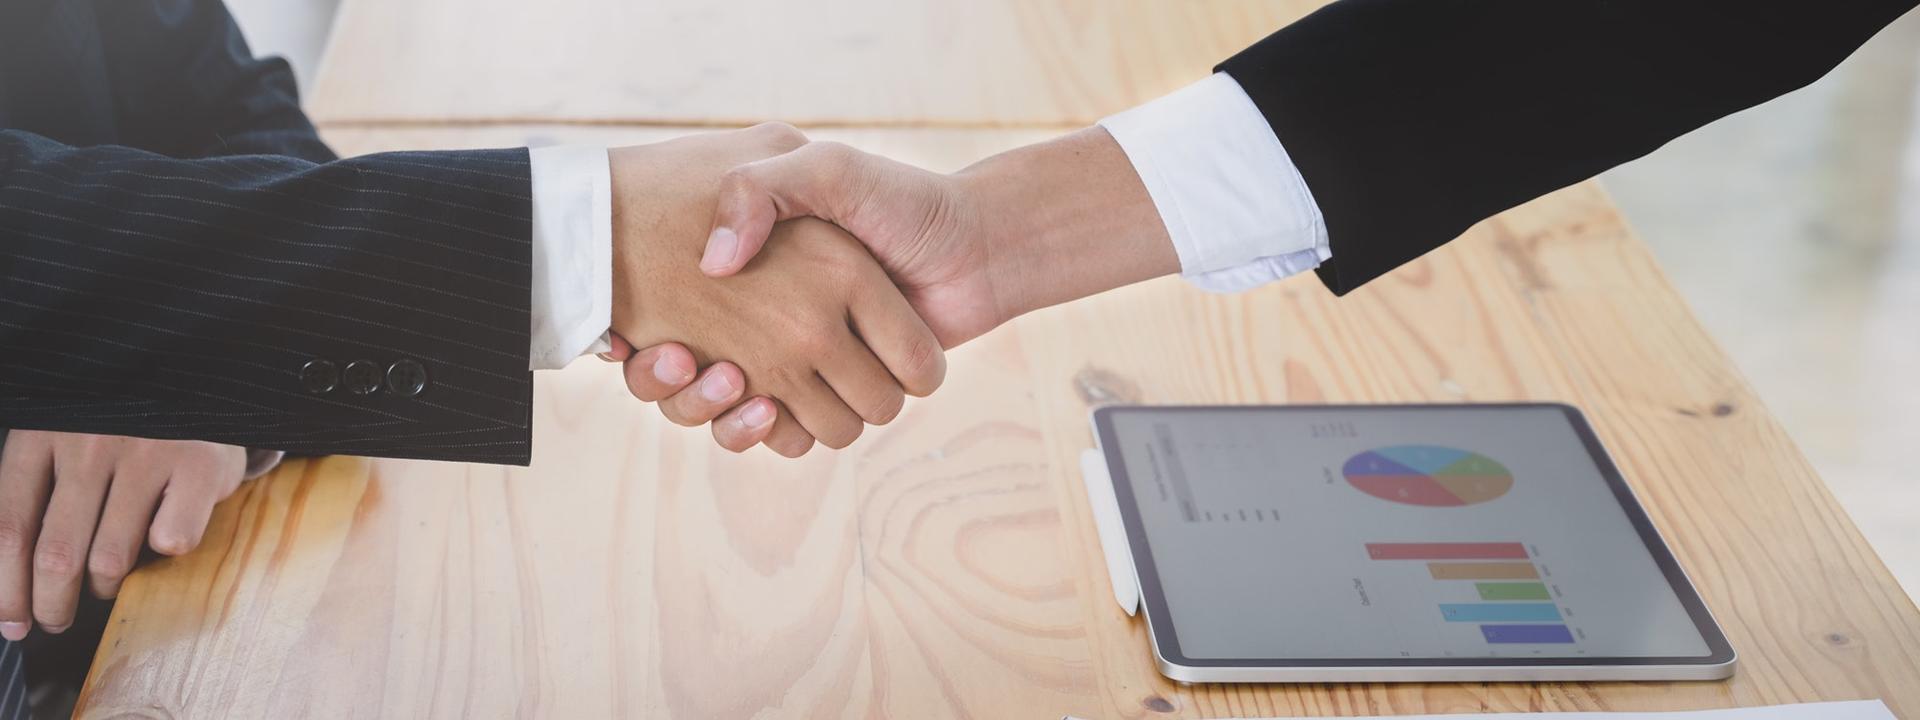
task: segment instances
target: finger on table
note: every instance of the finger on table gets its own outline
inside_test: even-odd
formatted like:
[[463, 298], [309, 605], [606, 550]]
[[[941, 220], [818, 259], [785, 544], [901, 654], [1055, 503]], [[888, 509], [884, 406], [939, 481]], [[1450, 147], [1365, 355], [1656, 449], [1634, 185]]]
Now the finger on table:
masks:
[[219, 482], [184, 482], [177, 476], [169, 479], [167, 491], [163, 494], [148, 535], [148, 543], [155, 551], [168, 556], [177, 556], [190, 552], [199, 546], [216, 505], [225, 498], [215, 489]]
[[44, 433], [14, 431], [0, 452], [0, 637], [17, 642], [29, 633], [32, 626], [32, 555], [52, 481], [52, 453]]
[[92, 542], [87, 566], [89, 585], [94, 596], [103, 600], [116, 597], [127, 574], [131, 572], [147, 542], [150, 527], [166, 486], [168, 468], [122, 464], [115, 470], [114, 481], [108, 492], [98, 529]]
[[33, 599], [35, 620], [48, 632], [57, 634], [65, 631], [73, 621], [85, 578], [86, 566], [108, 489], [112, 481], [116, 454], [106, 444], [124, 442], [119, 437], [95, 443], [63, 444], [55, 450], [53, 486], [34, 551]]

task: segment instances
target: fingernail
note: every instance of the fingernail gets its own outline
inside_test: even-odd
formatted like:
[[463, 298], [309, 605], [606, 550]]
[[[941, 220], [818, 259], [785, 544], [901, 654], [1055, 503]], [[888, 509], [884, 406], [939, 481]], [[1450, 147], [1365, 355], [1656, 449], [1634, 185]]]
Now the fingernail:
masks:
[[733, 260], [739, 245], [738, 237], [730, 228], [720, 227], [712, 231], [701, 265], [702, 269], [711, 271], [725, 268]]
[[57, 627], [51, 627], [43, 626], [43, 629], [50, 634], [62, 634], [71, 627], [70, 622], [68, 625], [64, 625]]
[[11, 642], [18, 642], [24, 640], [30, 630], [30, 626], [26, 623], [12, 622], [0, 623], [0, 636]]
[[770, 402], [751, 402], [741, 411], [740, 418], [743, 425], [749, 428], [758, 428], [765, 425], [773, 420], [773, 413]]
[[730, 378], [723, 373], [713, 371], [701, 383], [700, 394], [706, 400], [712, 402], [719, 402], [729, 399], [736, 389]]
[[679, 386], [691, 379], [692, 371], [675, 362], [671, 356], [663, 353], [656, 361], [652, 369], [657, 380], [672, 386]]

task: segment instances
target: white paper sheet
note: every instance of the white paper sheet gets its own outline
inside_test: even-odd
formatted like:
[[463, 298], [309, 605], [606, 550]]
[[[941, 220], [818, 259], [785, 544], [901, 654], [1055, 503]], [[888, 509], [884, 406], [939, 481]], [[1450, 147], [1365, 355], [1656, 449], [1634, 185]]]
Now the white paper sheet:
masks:
[[[1350, 720], [1518, 720], [1526, 718], [1549, 720], [1898, 720], [1880, 700], [1869, 700], [1684, 712], [1620, 713], [1604, 712], [1468, 714], [1354, 718]], [[1079, 720], [1070, 716], [1062, 720]]]

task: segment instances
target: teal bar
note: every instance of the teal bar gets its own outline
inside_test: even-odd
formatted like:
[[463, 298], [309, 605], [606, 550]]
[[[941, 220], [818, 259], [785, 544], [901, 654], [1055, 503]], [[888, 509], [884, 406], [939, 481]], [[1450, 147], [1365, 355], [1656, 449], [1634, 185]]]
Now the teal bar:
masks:
[[1562, 619], [1554, 603], [1475, 603], [1471, 604], [1442, 604], [1440, 608], [1445, 620], [1449, 622], [1556, 622]]

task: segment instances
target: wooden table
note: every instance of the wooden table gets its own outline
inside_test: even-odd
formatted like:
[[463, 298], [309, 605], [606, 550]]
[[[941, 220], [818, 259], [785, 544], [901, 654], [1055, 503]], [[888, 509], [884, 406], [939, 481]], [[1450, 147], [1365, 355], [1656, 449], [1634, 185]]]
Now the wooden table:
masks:
[[698, 0], [346, 0], [340, 10], [324, 67], [309, 98], [312, 116], [324, 123], [585, 121], [741, 125], [776, 117], [809, 127], [827, 124], [992, 127], [1091, 122], [1199, 79], [1215, 64], [1318, 5], [1317, 0], [1209, 0], [1199, 3], [1158, 0], [733, 0], [721, 3]]
[[[947, 386], [846, 451], [787, 462], [762, 451], [733, 457], [623, 396], [614, 371], [591, 359], [539, 377], [532, 469], [341, 458], [294, 462], [223, 504], [199, 552], [145, 568], [127, 582], [81, 706], [87, 718], [139, 713], [181, 717], [707, 717], [1098, 718], [1326, 715], [1527, 710], [1685, 709], [1879, 696], [1903, 716], [1920, 714], [1920, 616], [1774, 420], [1699, 326], [1599, 187], [1584, 183], [1491, 219], [1454, 244], [1341, 300], [1301, 277], [1238, 296], [1207, 296], [1169, 278], [1031, 315], [953, 352]], [[1737, 677], [1722, 683], [1233, 686], [1173, 684], [1153, 670], [1143, 626], [1113, 605], [1075, 459], [1092, 441], [1085, 418], [1091, 397], [1162, 403], [1568, 401], [1584, 407], [1743, 657]], [[617, 125], [336, 120], [327, 136], [343, 152], [557, 142], [639, 143], [681, 132], [665, 114]], [[815, 133], [942, 170], [1058, 131], [1054, 127], [1002, 128], [879, 120]], [[474, 27], [436, 28], [438, 0], [349, 1], [329, 61], [352, 47], [396, 62], [353, 61], [394, 74], [420, 49], [360, 44], [353, 18], [403, 6], [423, 48]], [[457, 120], [472, 97], [446, 95], [432, 105]], [[510, 98], [486, 102], [539, 102], [547, 86], [534, 85]], [[345, 87], [336, 63], [321, 81]]]

